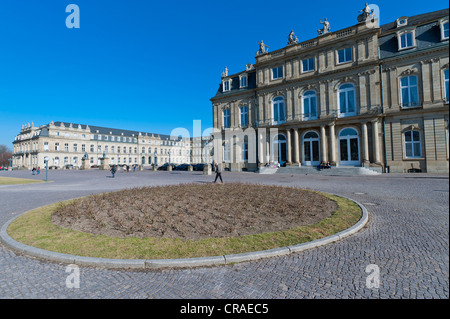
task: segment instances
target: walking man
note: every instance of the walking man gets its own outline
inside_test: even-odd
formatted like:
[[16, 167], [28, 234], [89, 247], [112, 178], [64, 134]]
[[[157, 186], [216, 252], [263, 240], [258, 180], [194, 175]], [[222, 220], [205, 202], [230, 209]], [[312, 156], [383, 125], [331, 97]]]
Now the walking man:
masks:
[[223, 185], [223, 182], [221, 174], [222, 172], [221, 165], [220, 165], [217, 163], [215, 163], [215, 168], [216, 176], [214, 182], [215, 184], [217, 180], [219, 177], [221, 182]]
[[115, 176], [116, 170], [116, 166], [112, 166], [111, 169], [112, 178], [116, 177]]

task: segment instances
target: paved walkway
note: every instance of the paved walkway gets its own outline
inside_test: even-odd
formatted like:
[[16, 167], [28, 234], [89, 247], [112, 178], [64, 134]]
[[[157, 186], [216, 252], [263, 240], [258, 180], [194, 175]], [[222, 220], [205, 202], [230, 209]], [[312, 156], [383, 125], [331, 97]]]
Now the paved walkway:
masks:
[[[0, 244], [0, 298], [269, 298], [449, 298], [449, 175], [414, 174], [390, 174], [374, 176], [261, 175], [250, 173], [234, 173], [224, 172], [224, 182], [235, 181], [295, 186], [344, 195], [363, 203], [369, 211], [370, 219], [366, 227], [355, 235], [336, 243], [287, 256], [218, 267], [174, 270], [153, 270], [139, 271], [113, 270], [89, 267], [80, 267], [80, 288], [76, 289], [66, 287], [66, 265], [48, 262], [17, 254]], [[36, 207], [63, 200], [91, 194], [137, 186], [211, 181], [214, 176], [205, 176], [198, 172], [154, 172], [118, 173], [115, 179], [107, 178], [108, 172], [93, 170], [89, 171], [50, 171], [49, 176], [50, 183], [22, 185], [0, 186], [0, 226], [16, 215]], [[376, 273], [372, 270], [365, 272], [368, 265], [379, 269], [380, 288], [368, 288], [366, 280]], [[22, 177], [31, 178], [31, 173], [22, 171], [0, 172], [0, 176]], [[32, 178], [46, 178], [42, 175]]]

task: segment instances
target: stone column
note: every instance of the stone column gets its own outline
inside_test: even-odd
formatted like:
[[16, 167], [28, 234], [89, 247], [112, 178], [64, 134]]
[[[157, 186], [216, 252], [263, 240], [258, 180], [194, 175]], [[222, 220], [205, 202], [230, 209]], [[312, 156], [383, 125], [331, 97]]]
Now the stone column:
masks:
[[292, 159], [291, 144], [291, 134], [290, 129], [287, 129], [286, 133], [287, 141], [286, 139], [287, 153], [287, 163], [292, 163]]
[[320, 128], [320, 142], [321, 160], [325, 162], [329, 161], [328, 160], [328, 157], [326, 143], [326, 136], [325, 125], [321, 125]]
[[296, 128], [294, 128], [294, 162], [295, 164], [299, 164], [300, 163], [299, 150], [299, 136], [298, 129]]
[[363, 159], [363, 163], [368, 163], [369, 161], [369, 156], [368, 137], [367, 124], [368, 123], [364, 122], [361, 124], [362, 128], [362, 139]]
[[335, 124], [333, 123], [329, 125], [330, 133], [330, 161], [336, 163], [337, 163], [336, 154], [336, 145], [335, 128]]
[[380, 163], [379, 148], [379, 135], [378, 124], [378, 120], [376, 120], [372, 122], [372, 126], [373, 142], [373, 161], [376, 163]]

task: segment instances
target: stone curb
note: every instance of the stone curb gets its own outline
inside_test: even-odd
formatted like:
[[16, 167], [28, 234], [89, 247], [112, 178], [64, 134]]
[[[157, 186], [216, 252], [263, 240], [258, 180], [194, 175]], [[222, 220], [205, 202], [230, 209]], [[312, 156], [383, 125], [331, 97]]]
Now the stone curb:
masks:
[[109, 268], [144, 269], [179, 268], [184, 268], [206, 266], [218, 266], [232, 263], [236, 263], [286, 255], [303, 251], [321, 246], [338, 241], [356, 233], [364, 227], [368, 221], [368, 213], [366, 208], [361, 204], [354, 200], [341, 195], [332, 194], [352, 201], [359, 205], [362, 210], [362, 217], [356, 224], [345, 230], [335, 234], [324, 238], [301, 244], [278, 248], [268, 250], [220, 256], [178, 259], [152, 259], [148, 260], [142, 259], [113, 259], [90, 257], [79, 256], [53, 252], [38, 248], [26, 245], [15, 240], [8, 235], [7, 229], [12, 222], [19, 216], [28, 213], [26, 212], [16, 216], [3, 225], [0, 231], [0, 241], [6, 246], [16, 251], [33, 257], [56, 262], [88, 266], [95, 266]]

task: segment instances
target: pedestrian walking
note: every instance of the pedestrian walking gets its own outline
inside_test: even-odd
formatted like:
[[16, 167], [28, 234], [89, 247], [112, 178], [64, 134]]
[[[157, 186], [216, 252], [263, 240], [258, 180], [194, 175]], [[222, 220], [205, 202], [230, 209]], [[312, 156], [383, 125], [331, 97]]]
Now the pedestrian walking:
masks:
[[214, 164], [215, 168], [216, 176], [214, 182], [215, 184], [217, 180], [219, 177], [221, 182], [223, 185], [223, 182], [221, 174], [222, 172], [221, 165], [220, 165], [216, 163]]
[[32, 170], [32, 175], [35, 175], [36, 170], [37, 169], [33, 167]]
[[40, 167], [37, 167], [37, 175], [41, 174], [40, 173]]
[[116, 170], [116, 166], [112, 166], [110, 172], [111, 170], [112, 178], [116, 177], [115, 176]]

